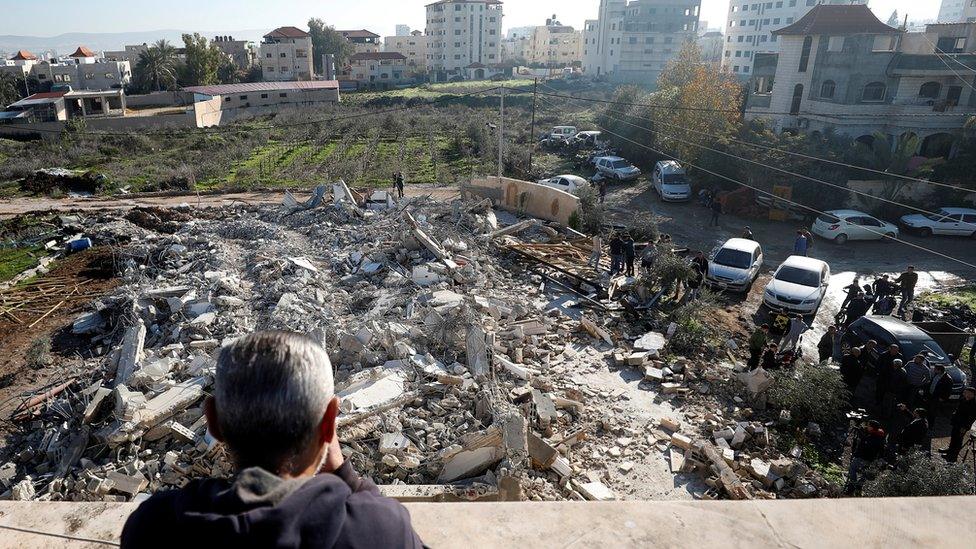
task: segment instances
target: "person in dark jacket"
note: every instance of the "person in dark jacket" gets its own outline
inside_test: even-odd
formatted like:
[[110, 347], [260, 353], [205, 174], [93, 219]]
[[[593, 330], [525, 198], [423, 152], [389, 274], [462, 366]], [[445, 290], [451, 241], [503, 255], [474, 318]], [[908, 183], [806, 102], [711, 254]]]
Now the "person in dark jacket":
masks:
[[916, 286], [919, 278], [914, 266], [909, 265], [906, 271], [893, 281], [893, 284], [899, 287], [901, 291], [901, 302], [898, 309], [898, 314], [903, 315], [907, 311], [907, 307], [914, 299]]
[[840, 308], [842, 310], [846, 309], [852, 299], [858, 295], [862, 292], [858, 276], [855, 276], [852, 283], [844, 288], [846, 292], [846, 296]]
[[928, 438], [929, 424], [926, 419], [927, 415], [927, 411], [923, 408], [916, 408], [910, 411], [906, 405], [900, 403], [899, 410], [903, 415], [910, 416], [910, 421], [901, 431], [898, 443], [898, 452], [903, 455], [908, 453], [917, 448], [922, 451], [928, 453]]
[[833, 356], [833, 351], [836, 341], [839, 337], [836, 325], [830, 325], [827, 330], [818, 343], [818, 358], [821, 363], [825, 362]]
[[612, 277], [623, 272], [624, 252], [624, 244], [618, 233], [613, 233], [609, 242], [609, 250], [611, 261], [610, 276]]
[[866, 296], [862, 293], [855, 296], [848, 305], [847, 309], [847, 313], [845, 321], [845, 327], [847, 327], [854, 322], [866, 315], [872, 304], [864, 297]]
[[743, 230], [741, 236], [743, 239], [755, 241], [754, 233], [753, 232], [749, 226], [745, 226]]
[[887, 351], [879, 356], [876, 367], [875, 405], [881, 405], [885, 395], [889, 390], [891, 386], [893, 373], [892, 364], [894, 360], [899, 360], [903, 361], [899, 345], [891, 344]]
[[855, 393], [863, 375], [861, 360], [862, 349], [858, 347], [853, 347], [849, 353], [844, 355], [841, 361], [840, 368], [841, 375], [844, 381], [852, 395]]
[[208, 428], [213, 437], [225, 443], [238, 469], [233, 480], [211, 479], [194, 480], [181, 489], [157, 493], [141, 504], [127, 519], [121, 537], [121, 547], [399, 547], [418, 548], [424, 546], [413, 529], [408, 512], [400, 503], [382, 496], [372, 481], [359, 477], [342, 455], [337, 431], [338, 399], [334, 395], [332, 369], [327, 353], [317, 342], [303, 335], [281, 332], [266, 332], [249, 335], [223, 348], [218, 358], [214, 394], [204, 402]]
[[770, 370], [779, 368], [779, 364], [777, 357], [778, 347], [776, 343], [771, 343], [767, 345], [765, 352], [762, 355], [761, 367], [766, 370]]
[[945, 459], [950, 462], [956, 462], [963, 445], [963, 438], [976, 421], [976, 388], [968, 387], [963, 392], [962, 397], [950, 421], [951, 428], [950, 445], [944, 450], [939, 451], [944, 454]]
[[858, 487], [860, 474], [868, 465], [882, 457], [886, 444], [887, 435], [878, 421], [870, 420], [860, 431], [852, 449], [851, 458], [848, 474], [848, 480], [845, 491], [850, 495]]
[[937, 364], [932, 367], [932, 378], [925, 390], [925, 405], [929, 415], [927, 417], [929, 424], [934, 426], [936, 419], [950, 398], [954, 383], [951, 377], [946, 371], [945, 365]]
[[712, 200], [710, 207], [712, 213], [710, 223], [711, 226], [720, 226], [719, 220], [720, 216], [723, 212], [723, 207], [721, 202], [717, 197]]
[[873, 283], [873, 290], [876, 297], [880, 299], [893, 294], [894, 289], [888, 274], [884, 274]]
[[632, 277], [635, 276], [635, 268], [634, 270], [636, 255], [635, 242], [630, 234], [625, 234], [623, 241], [624, 258], [626, 265], [626, 276]]

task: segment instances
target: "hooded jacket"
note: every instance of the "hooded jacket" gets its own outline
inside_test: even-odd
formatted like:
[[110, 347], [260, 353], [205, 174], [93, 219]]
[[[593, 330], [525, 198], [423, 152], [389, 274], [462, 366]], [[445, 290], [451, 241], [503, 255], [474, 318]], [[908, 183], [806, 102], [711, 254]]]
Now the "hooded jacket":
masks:
[[251, 468], [241, 471], [233, 481], [210, 479], [196, 480], [181, 489], [158, 493], [139, 506], [126, 522], [121, 537], [121, 547], [365, 547], [397, 547], [420, 548], [423, 544], [412, 528], [408, 512], [399, 502], [381, 496], [375, 484], [358, 476], [347, 460], [335, 473], [297, 479], [283, 479], [261, 468]]

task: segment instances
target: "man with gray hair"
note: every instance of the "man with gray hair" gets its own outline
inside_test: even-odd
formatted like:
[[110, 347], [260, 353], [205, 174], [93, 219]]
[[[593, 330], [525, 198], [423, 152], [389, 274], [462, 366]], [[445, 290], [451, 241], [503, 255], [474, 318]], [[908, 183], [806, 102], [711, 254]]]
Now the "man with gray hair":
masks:
[[337, 432], [338, 398], [334, 396], [332, 368], [325, 349], [308, 337], [285, 332], [266, 332], [249, 335], [223, 348], [218, 357], [214, 395], [204, 402], [209, 432], [226, 445], [235, 461], [237, 476], [232, 480], [210, 479], [194, 480], [182, 489], [157, 493], [141, 505], [128, 519], [122, 533], [122, 547], [189, 546], [301, 547], [419, 547], [423, 545], [412, 528], [408, 511], [395, 500], [382, 497], [374, 483], [357, 475], [342, 455]]

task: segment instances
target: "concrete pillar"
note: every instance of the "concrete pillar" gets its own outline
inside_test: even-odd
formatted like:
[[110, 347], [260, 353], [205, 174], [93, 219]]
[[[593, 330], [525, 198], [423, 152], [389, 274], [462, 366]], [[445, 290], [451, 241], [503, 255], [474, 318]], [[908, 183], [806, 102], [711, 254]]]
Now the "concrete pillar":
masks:
[[125, 93], [123, 91], [120, 95], [121, 105], [123, 113], [123, 116], [127, 108], [126, 97]]
[[108, 97], [107, 97], [102, 96], [101, 99], [102, 114], [107, 116], [109, 113], [109, 101]]

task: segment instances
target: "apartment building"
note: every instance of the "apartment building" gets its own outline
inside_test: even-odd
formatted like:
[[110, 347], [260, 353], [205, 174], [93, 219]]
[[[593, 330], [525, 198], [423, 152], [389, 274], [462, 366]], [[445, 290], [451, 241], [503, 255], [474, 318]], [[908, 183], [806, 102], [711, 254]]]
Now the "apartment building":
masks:
[[313, 74], [312, 43], [310, 34], [295, 27], [287, 26], [278, 28], [265, 35], [259, 51], [260, 61], [264, 80], [281, 82], [292, 81], [305, 81], [312, 80]]
[[867, 0], [786, 0], [764, 1], [731, 0], [729, 4], [726, 33], [726, 41], [723, 52], [722, 65], [724, 69], [747, 79], [752, 71], [754, 57], [757, 53], [778, 51], [778, 37], [773, 31], [792, 24], [819, 4], [842, 5], [867, 4]]
[[937, 21], [941, 23], [972, 22], [976, 21], [976, 0], [942, 0]]
[[410, 74], [420, 74], [425, 73], [427, 69], [428, 45], [428, 37], [424, 35], [421, 31], [415, 31], [405, 36], [389, 36], [384, 39], [384, 51], [399, 53], [405, 57], [407, 69]]
[[545, 25], [534, 28], [522, 45], [522, 58], [533, 64], [543, 64], [549, 67], [564, 67], [582, 64], [582, 31], [577, 31], [571, 26], [561, 25], [554, 15], [551, 19], [547, 19]]
[[349, 78], [356, 81], [361, 87], [376, 88], [389, 88], [406, 82], [408, 69], [406, 57], [399, 52], [367, 52], [354, 54], [350, 58]]
[[237, 67], [243, 70], [247, 70], [254, 64], [256, 57], [255, 46], [252, 42], [244, 40], [235, 40], [233, 36], [216, 36], [213, 40], [213, 44], [231, 59]]
[[358, 30], [343, 30], [337, 31], [353, 45], [354, 49], [354, 53], [375, 53], [381, 51], [380, 35], [364, 29]]
[[101, 57], [85, 46], [79, 46], [73, 54], [63, 58], [35, 62], [30, 65], [30, 74], [34, 76], [43, 84], [49, 83], [53, 86], [67, 85], [76, 90], [109, 90], [122, 88], [130, 82], [132, 77], [130, 61], [118, 61]]
[[912, 133], [922, 139], [919, 154], [930, 157], [945, 156], [976, 106], [976, 23], [929, 24], [923, 32], [909, 33], [882, 23], [865, 5], [818, 5], [795, 23], [773, 32], [780, 42], [779, 53], [757, 53], [746, 104], [746, 119], [766, 118], [777, 131], [823, 132], [832, 131], [870, 144], [874, 132], [879, 131], [895, 139]]
[[442, 0], [426, 6], [427, 15], [426, 32], [428, 39], [428, 64], [435, 80], [446, 80], [452, 77], [462, 75], [465, 68], [473, 64], [493, 65], [501, 61], [502, 21], [503, 15], [502, 2], [498, 0]]
[[586, 21], [583, 33], [583, 71], [592, 77], [605, 78], [615, 83], [633, 83], [653, 88], [661, 72], [669, 60], [679, 52], [684, 42], [696, 39], [701, 0], [600, 0], [598, 19]]

